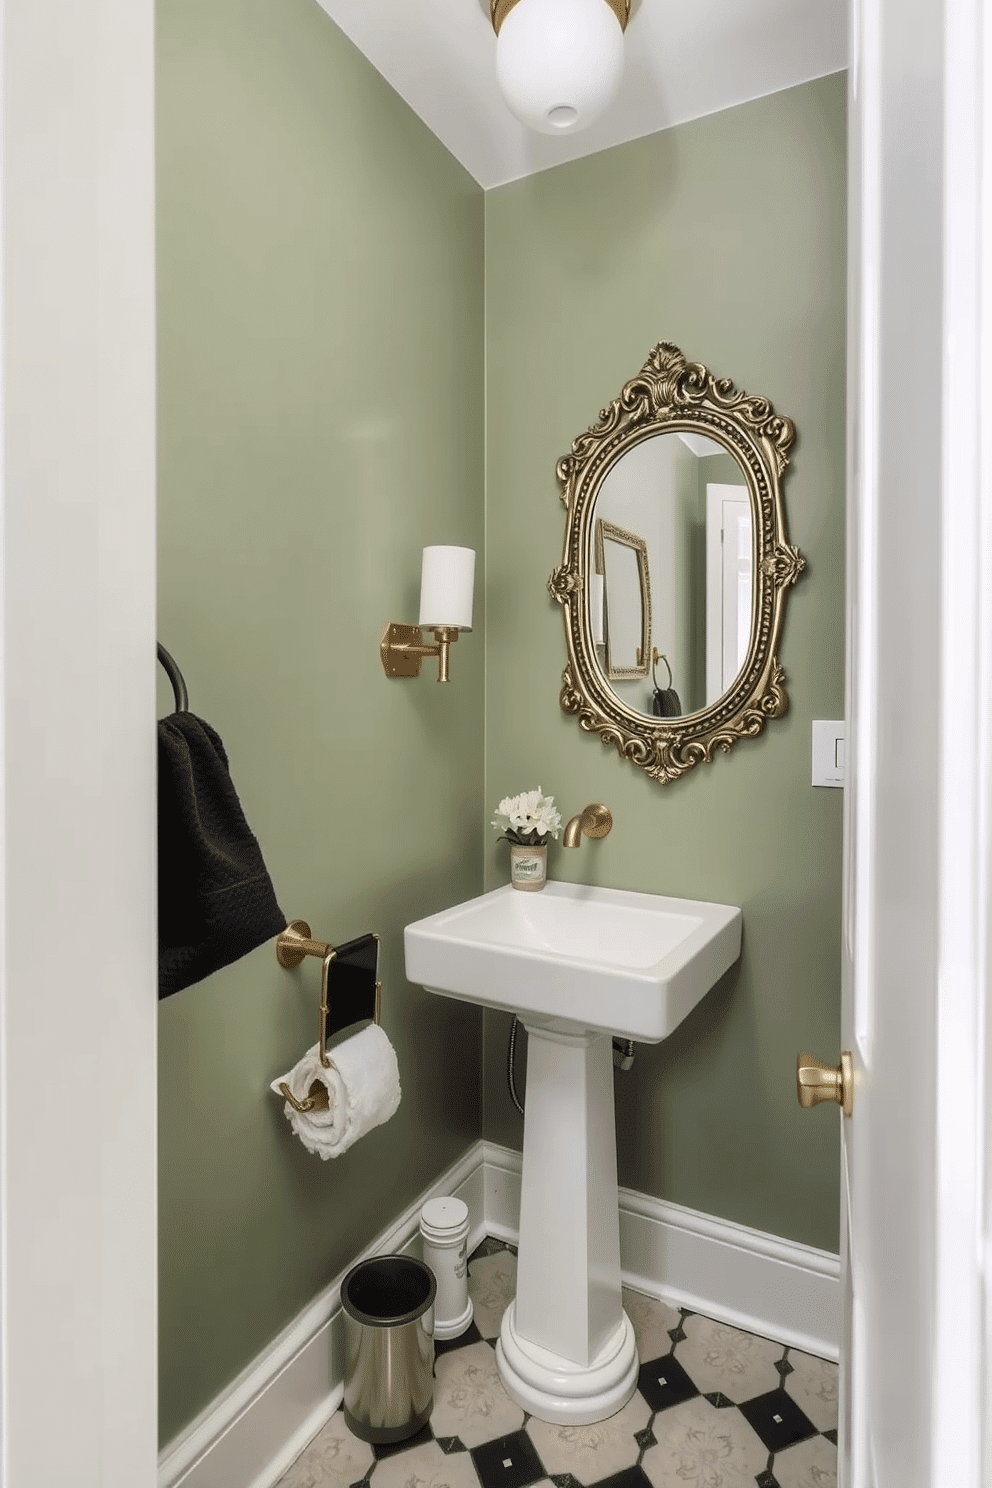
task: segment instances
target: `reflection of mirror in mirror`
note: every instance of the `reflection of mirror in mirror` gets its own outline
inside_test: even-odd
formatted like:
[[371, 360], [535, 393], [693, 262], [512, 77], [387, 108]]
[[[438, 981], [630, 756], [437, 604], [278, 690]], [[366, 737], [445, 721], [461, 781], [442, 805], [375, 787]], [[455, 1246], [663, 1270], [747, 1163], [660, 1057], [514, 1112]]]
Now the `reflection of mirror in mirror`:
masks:
[[596, 522], [596, 572], [603, 576], [601, 600], [603, 611], [600, 633], [604, 651], [605, 673], [610, 680], [646, 677], [648, 671], [651, 641], [651, 613], [649, 563], [646, 540], [636, 534], [601, 519]]
[[[666, 659], [684, 716], [711, 705], [731, 687], [746, 659], [751, 634], [753, 545], [751, 499], [742, 469], [721, 444], [693, 431], [676, 431], [644, 439], [629, 450], [607, 471], [594, 505], [597, 535], [600, 524], [643, 536], [650, 582], [650, 637], [640, 670], [617, 672], [614, 653], [600, 662], [614, 694], [628, 707], [647, 716], [664, 713], [650, 669], [652, 649]], [[613, 584], [607, 567], [605, 586], [605, 633], [621, 625], [625, 659], [641, 642], [631, 642], [632, 625], [640, 629], [641, 592], [633, 550], [626, 548], [627, 559], [618, 560]], [[657, 675], [657, 689], [669, 687], [664, 664]], [[605, 543], [603, 552], [622, 551], [621, 544]], [[587, 571], [603, 567], [590, 562]]]

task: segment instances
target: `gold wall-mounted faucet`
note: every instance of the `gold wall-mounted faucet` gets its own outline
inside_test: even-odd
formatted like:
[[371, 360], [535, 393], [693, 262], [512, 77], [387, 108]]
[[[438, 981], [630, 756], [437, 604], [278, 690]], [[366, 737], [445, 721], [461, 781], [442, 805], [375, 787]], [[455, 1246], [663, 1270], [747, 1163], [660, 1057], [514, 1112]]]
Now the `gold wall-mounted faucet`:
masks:
[[580, 846], [583, 833], [592, 838], [602, 838], [609, 834], [613, 825], [613, 818], [610, 809], [601, 803], [592, 803], [585, 808], [582, 813], [572, 818], [566, 825], [563, 836], [563, 846], [567, 848], [576, 848]]

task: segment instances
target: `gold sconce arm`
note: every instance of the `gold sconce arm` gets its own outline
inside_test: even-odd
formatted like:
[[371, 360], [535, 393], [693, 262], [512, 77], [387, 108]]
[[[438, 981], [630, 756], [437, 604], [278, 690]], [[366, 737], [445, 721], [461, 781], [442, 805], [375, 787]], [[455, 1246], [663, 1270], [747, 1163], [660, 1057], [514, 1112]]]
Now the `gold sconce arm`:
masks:
[[419, 677], [422, 660], [426, 657], [437, 657], [439, 666], [438, 682], [448, 682], [450, 678], [449, 665], [450, 646], [458, 639], [458, 627], [440, 627], [433, 630], [436, 641], [434, 645], [425, 644], [420, 626], [391, 622], [386, 626], [380, 644], [380, 655], [384, 672], [389, 677]]

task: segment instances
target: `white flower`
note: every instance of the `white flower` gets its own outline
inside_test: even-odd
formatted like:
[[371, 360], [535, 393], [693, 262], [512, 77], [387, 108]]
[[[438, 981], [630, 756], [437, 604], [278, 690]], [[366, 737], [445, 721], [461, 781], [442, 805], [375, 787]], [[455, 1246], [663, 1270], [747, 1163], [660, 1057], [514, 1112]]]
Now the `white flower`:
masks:
[[542, 835], [550, 834], [556, 838], [561, 827], [561, 819], [560, 814], [553, 804], [553, 798], [546, 798], [541, 804], [536, 815], [537, 829]]
[[561, 826], [560, 814], [554, 807], [554, 797], [544, 797], [539, 787], [514, 797], [503, 798], [497, 807], [492, 825], [503, 830], [512, 841], [525, 841], [533, 844], [538, 838], [543, 839], [549, 835], [556, 837]]

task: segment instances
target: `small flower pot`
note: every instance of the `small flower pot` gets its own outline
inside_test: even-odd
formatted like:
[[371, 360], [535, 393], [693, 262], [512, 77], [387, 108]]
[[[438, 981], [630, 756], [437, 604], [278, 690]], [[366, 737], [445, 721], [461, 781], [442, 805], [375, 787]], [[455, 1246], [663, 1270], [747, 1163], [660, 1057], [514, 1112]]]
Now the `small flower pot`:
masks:
[[547, 879], [547, 845], [527, 845], [510, 843], [511, 881], [513, 887], [519, 890], [531, 892], [543, 889]]

